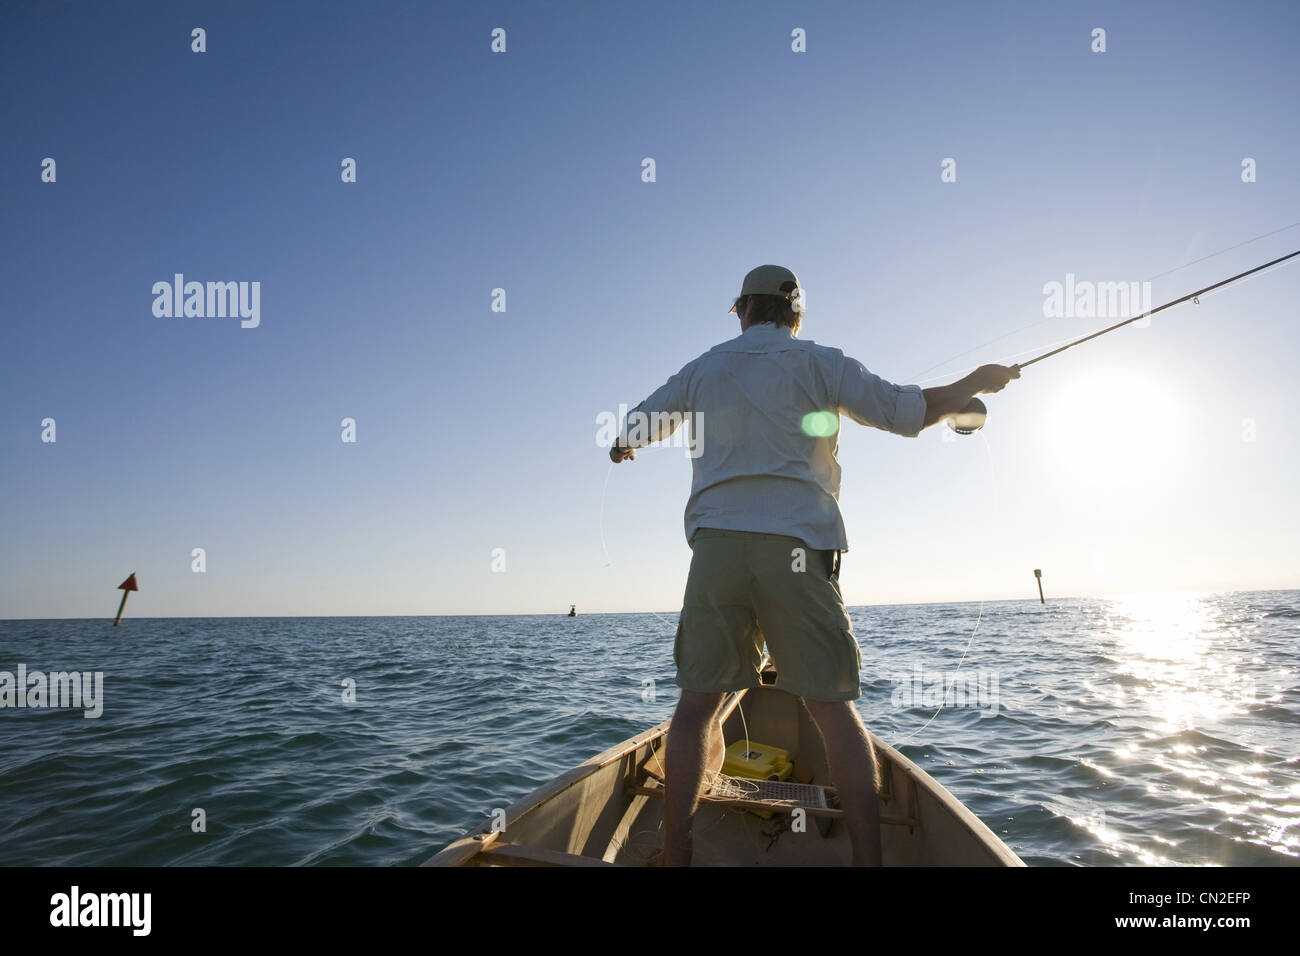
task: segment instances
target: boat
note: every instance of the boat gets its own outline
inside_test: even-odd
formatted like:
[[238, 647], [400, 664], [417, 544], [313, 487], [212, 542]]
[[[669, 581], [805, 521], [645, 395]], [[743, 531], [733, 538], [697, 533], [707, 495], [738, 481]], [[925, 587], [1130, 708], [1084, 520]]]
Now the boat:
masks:
[[[761, 686], [728, 694], [721, 716], [725, 742], [754, 741], [788, 751], [797, 782], [745, 779], [711, 774], [693, 824], [693, 866], [849, 866], [852, 850], [830, 780], [820, 733], [800, 699], [774, 686], [775, 671], [766, 668]], [[494, 819], [456, 840], [425, 862], [424, 866], [646, 866], [663, 849], [663, 749], [671, 721], [666, 721], [587, 760], [519, 800]], [[884, 866], [1022, 866], [1026, 865], [974, 813], [909, 759], [869, 732], [879, 768], [882, 858]]]

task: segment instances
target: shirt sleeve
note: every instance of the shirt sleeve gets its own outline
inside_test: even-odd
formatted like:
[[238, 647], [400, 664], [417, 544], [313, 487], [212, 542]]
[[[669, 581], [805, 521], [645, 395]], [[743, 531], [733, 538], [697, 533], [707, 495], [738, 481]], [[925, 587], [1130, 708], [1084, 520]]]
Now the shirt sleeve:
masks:
[[870, 372], [858, 361], [846, 356], [839, 390], [839, 411], [857, 422], [908, 437], [915, 437], [923, 430], [926, 411], [926, 402], [920, 386], [914, 385], [900, 386], [889, 382]]
[[629, 411], [620, 431], [618, 441], [621, 447], [640, 448], [669, 437], [681, 426], [687, 413], [686, 384], [686, 368], [672, 377], [635, 408]]

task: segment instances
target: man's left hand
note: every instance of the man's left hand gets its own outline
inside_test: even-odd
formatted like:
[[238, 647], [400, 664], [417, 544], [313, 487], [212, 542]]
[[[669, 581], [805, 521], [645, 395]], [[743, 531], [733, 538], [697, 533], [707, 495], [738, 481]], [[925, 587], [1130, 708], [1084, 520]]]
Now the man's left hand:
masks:
[[615, 463], [619, 463], [625, 460], [631, 460], [635, 458], [635, 450], [629, 447], [621, 447], [615, 444], [609, 451], [611, 460]]

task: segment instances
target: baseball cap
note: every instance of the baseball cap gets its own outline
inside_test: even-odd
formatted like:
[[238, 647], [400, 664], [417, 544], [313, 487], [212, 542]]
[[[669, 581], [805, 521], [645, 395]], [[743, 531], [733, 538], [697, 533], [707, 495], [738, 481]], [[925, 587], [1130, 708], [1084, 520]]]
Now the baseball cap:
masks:
[[[794, 302], [801, 299], [802, 293], [797, 277], [791, 270], [781, 266], [768, 264], [760, 266], [750, 271], [744, 278], [740, 296], [753, 295], [773, 295], [788, 299]], [[787, 282], [793, 282], [795, 286], [794, 290], [787, 292], [782, 291], [781, 285]], [[735, 312], [735, 305], [728, 312]], [[795, 311], [803, 311], [799, 307]]]

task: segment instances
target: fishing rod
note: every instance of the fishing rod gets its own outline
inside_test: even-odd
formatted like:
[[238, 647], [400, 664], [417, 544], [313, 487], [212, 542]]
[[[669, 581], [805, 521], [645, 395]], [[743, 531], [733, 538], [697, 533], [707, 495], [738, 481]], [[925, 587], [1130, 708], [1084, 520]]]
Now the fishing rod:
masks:
[[[1299, 256], [1300, 250], [1291, 253], [1181, 297], [1042, 354], [1030, 360], [1010, 366], [1019, 378], [1019, 372], [1025, 368], [1102, 335], [1190, 300], [1197, 301], [1201, 296]], [[982, 427], [987, 416], [987, 410], [983, 402], [974, 397], [962, 411], [947, 419], [948, 425], [960, 434], [970, 434]]]

